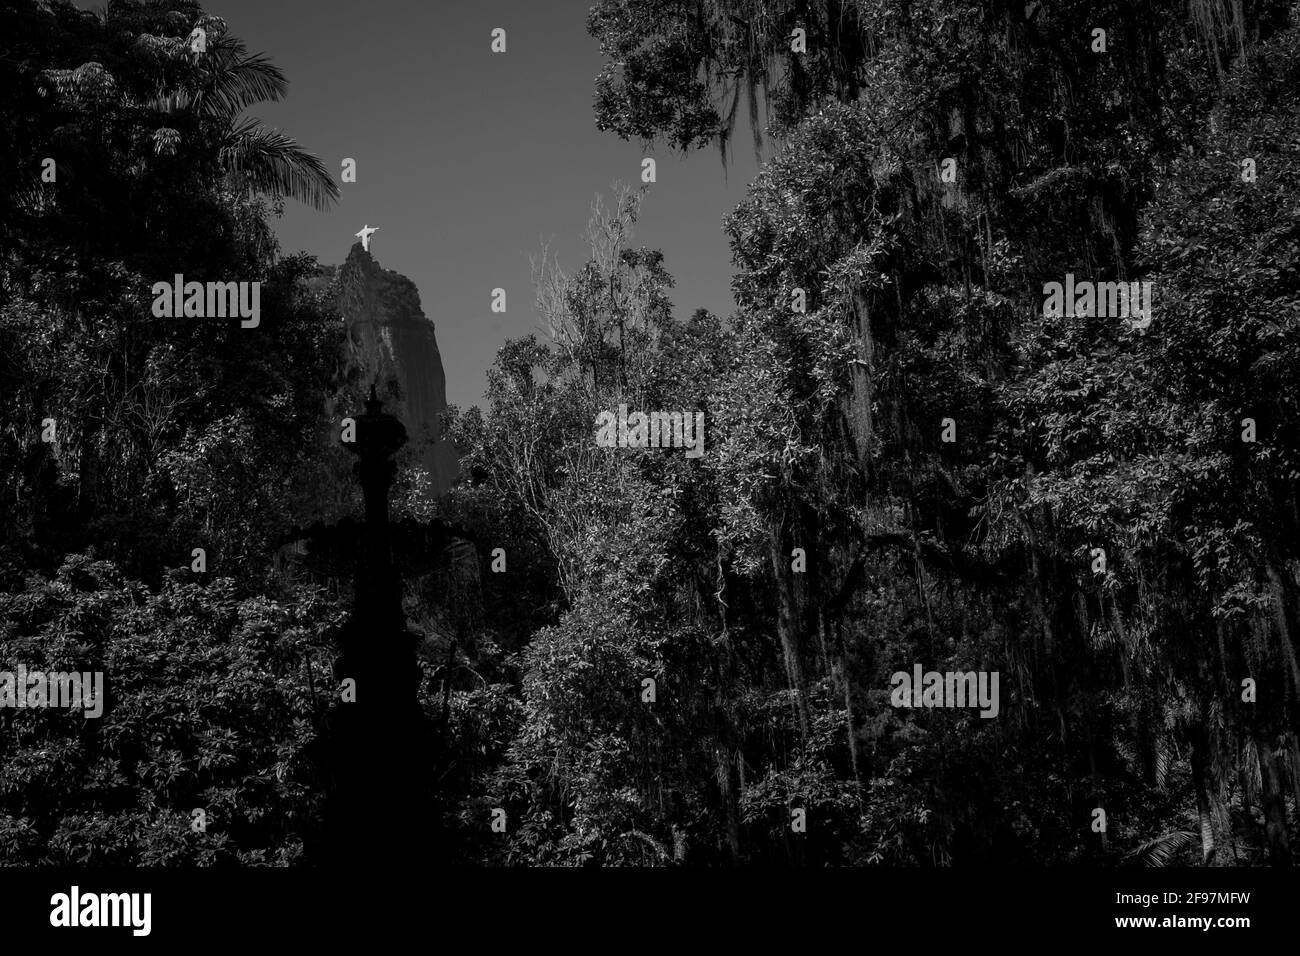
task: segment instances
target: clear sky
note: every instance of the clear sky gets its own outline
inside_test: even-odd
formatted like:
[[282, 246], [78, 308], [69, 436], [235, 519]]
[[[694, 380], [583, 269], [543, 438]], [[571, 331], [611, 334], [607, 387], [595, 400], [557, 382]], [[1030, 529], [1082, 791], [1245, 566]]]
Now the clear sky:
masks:
[[[581, 237], [594, 197], [619, 180], [638, 186], [642, 156], [656, 156], [658, 183], [650, 188], [634, 242], [665, 251], [665, 264], [677, 282], [673, 295], [679, 318], [702, 306], [726, 317], [732, 310], [730, 256], [720, 220], [742, 197], [757, 168], [747, 128], [736, 130], [736, 152], [725, 175], [716, 148], [687, 156], [659, 147], [652, 153], [594, 128], [593, 80], [602, 64], [597, 43], [584, 30], [588, 3], [558, 0], [207, 0], [206, 10], [223, 17], [253, 52], [264, 52], [285, 71], [291, 86], [284, 102], [255, 107], [250, 114], [285, 129], [338, 175], [343, 157], [357, 159], [357, 183], [342, 184], [342, 201], [328, 214], [289, 201], [277, 229], [285, 253], [307, 250], [325, 263], [342, 263], [362, 224], [380, 227], [370, 249], [381, 264], [409, 276], [418, 285], [425, 314], [434, 321], [446, 373], [448, 401], [464, 406], [481, 403], [486, 370], [503, 341], [538, 329], [529, 261], [548, 239], [568, 272], [585, 262]], [[506, 288], [508, 312], [500, 316], [489, 309], [492, 288]], [[491, 53], [491, 30], [507, 30], [507, 53]]]

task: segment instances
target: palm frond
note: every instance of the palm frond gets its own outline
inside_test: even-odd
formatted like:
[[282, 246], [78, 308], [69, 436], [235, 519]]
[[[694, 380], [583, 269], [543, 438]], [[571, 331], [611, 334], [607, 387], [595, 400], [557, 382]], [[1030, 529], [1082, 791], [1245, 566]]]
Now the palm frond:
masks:
[[168, 116], [188, 109], [195, 103], [195, 92], [185, 89], [173, 89], [161, 94], [140, 104], [142, 108]]
[[1141, 845], [1130, 856], [1146, 866], [1157, 867], [1166, 866], [1184, 850], [1200, 841], [1199, 832], [1192, 830], [1178, 830], [1165, 833]]
[[177, 130], [167, 127], [162, 127], [154, 130], [153, 139], [155, 147], [155, 155], [174, 155], [177, 145], [180, 141], [180, 135]]
[[163, 36], [145, 33], [136, 37], [133, 45], [140, 54], [156, 61], [167, 61], [178, 60], [183, 56], [187, 49], [185, 42], [181, 37]]
[[207, 52], [199, 62], [200, 76], [191, 84], [187, 84], [195, 108], [202, 116], [231, 120], [245, 109], [258, 103], [283, 99], [288, 89], [288, 81], [282, 70], [263, 54], [249, 55], [241, 41], [226, 36], [209, 45]]
[[256, 119], [248, 118], [232, 128], [220, 152], [220, 160], [226, 170], [254, 191], [275, 196], [287, 196], [306, 203], [318, 210], [327, 209], [340, 195], [337, 185], [318, 157], [305, 151], [294, 139], [280, 130], [266, 126]]
[[1155, 752], [1154, 756], [1155, 782], [1158, 789], [1166, 790], [1168, 786], [1169, 776], [1175, 764], [1177, 755], [1168, 736], [1162, 734], [1155, 737], [1153, 744]]
[[173, 114], [180, 111], [192, 111], [202, 117], [231, 123], [240, 112], [258, 103], [281, 100], [287, 92], [288, 82], [283, 72], [263, 54], [249, 56], [241, 40], [221, 36], [209, 41], [208, 51], [195, 61], [193, 69], [179, 86], [161, 93], [144, 105], [163, 114]]

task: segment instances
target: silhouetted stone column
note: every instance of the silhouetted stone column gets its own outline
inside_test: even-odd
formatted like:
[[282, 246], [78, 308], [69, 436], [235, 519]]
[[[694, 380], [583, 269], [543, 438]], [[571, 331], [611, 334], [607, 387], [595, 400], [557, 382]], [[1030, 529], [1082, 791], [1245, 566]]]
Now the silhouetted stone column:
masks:
[[418, 636], [406, 627], [402, 607], [400, 578], [394, 565], [388, 511], [388, 494], [397, 468], [391, 457], [406, 441], [406, 430], [396, 418], [383, 412], [373, 387], [364, 415], [356, 417], [355, 442], [344, 445], [360, 459], [353, 467], [365, 496], [365, 517], [357, 560], [354, 610], [340, 632], [341, 653], [334, 666], [337, 682], [355, 681], [355, 701], [336, 700], [330, 723], [330, 766], [333, 782], [326, 809], [327, 859], [332, 863], [363, 867], [386, 866], [401, 867], [424, 855], [421, 850], [429, 808], [423, 805], [428, 793], [425, 769], [428, 758], [428, 733], [417, 698], [421, 674], [415, 653]]
[[[372, 385], [370, 400], [366, 402], [366, 413], [356, 418], [356, 441], [343, 446], [360, 458], [353, 469], [362, 486], [365, 504], [365, 517], [355, 579], [355, 609], [344, 635], [344, 652], [335, 667], [358, 669], [368, 675], [377, 666], [384, 679], [391, 680], [398, 675], [392, 668], [408, 670], [415, 666], [414, 646], [407, 640], [385, 640], [384, 635], [406, 635], [401, 599], [401, 582], [393, 563], [387, 498], [397, 469], [390, 457], [407, 442], [406, 430], [398, 420], [382, 411], [383, 403], [377, 399]], [[355, 674], [340, 672], [340, 678], [349, 676], [359, 680]]]

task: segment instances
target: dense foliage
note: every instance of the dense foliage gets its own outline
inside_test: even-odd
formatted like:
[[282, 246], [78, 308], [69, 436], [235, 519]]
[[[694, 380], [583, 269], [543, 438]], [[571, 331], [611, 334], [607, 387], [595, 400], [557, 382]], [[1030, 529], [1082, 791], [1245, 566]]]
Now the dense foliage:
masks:
[[[1300, 798], [1300, 378], [1300, 10], [1283, 0], [928, 0], [598, 0], [586, 20], [608, 63], [595, 82], [596, 125], [624, 137], [727, 150], [743, 97], [774, 148], [725, 228], [734, 255], [735, 314], [673, 317], [671, 255], [632, 243], [643, 194], [622, 191], [592, 213], [589, 260], [573, 275], [542, 263], [537, 298], [551, 335], [509, 342], [497, 353], [484, 405], [449, 416], [467, 479], [436, 503], [407, 475], [395, 488], [395, 516], [463, 528], [478, 557], [411, 571], [406, 611], [421, 633], [422, 705], [436, 727], [436, 816], [447, 860], [487, 864], [608, 865], [1290, 864]], [[1, 664], [115, 674], [106, 717], [0, 709], [0, 862], [295, 864], [320, 824], [320, 785], [313, 758], [329, 697], [330, 638], [348, 595], [285, 572], [279, 546], [292, 529], [329, 516], [348, 495], [345, 462], [327, 447], [332, 415], [348, 393], [334, 299], [309, 260], [277, 254], [268, 221], [281, 196], [326, 203], [334, 187], [293, 142], [241, 118], [243, 109], [282, 90], [283, 78], [191, 3], [114, 3], [106, 16], [35, 1], [5, 3], [15, 27], [0, 39], [0, 71], [13, 94], [0, 109], [0, 354]], [[264, 280], [262, 335], [152, 318], [146, 290], [174, 273]], [[704, 413], [704, 452], [600, 447], [595, 422], [617, 408]], [[1000, 710], [898, 708], [890, 676], [914, 668], [999, 674]], [[1114, 317], [1045, 313], [1044, 283], [1087, 280], [1152, 283], [1155, 312], [1144, 329]], [[219, 55], [193, 58], [184, 39], [203, 22]], [[40, 182], [41, 158], [58, 156], [58, 187]], [[189, 826], [195, 806], [211, 808], [206, 834]], [[189, 570], [194, 547], [209, 550], [209, 572]]]
[[[939, 3], [604, 0], [587, 20], [609, 61], [597, 82], [597, 122], [604, 130], [687, 148], [728, 144], [741, 97], [767, 108], [778, 147], [729, 221], [738, 311], [725, 326], [703, 314], [682, 325], [662, 321], [663, 262], [627, 243], [636, 203], [594, 220], [591, 264], [574, 277], [546, 277], [540, 298], [555, 330], [551, 346], [518, 343], [500, 353], [485, 411], [459, 423], [476, 484], [498, 493], [548, 546], [563, 599], [556, 625], [535, 634], [524, 655], [525, 720], [497, 786], [523, 820], [507, 859], [608, 863], [784, 860], [815, 863], [1289, 862], [1300, 768], [1297, 734], [1297, 591], [1294, 344], [1297, 330], [1295, 100], [1300, 36], [1287, 3]], [[632, 409], [701, 409], [708, 421], [705, 457], [591, 447], [594, 416], [621, 403]], [[992, 721], [970, 711], [897, 709], [889, 699], [892, 673], [924, 669], [999, 672], [1003, 707]], [[1094, 281], [1151, 282], [1155, 320], [1143, 329], [1113, 317], [1044, 314], [1043, 284], [1071, 275]], [[647, 676], [659, 685], [652, 704], [638, 690]]]

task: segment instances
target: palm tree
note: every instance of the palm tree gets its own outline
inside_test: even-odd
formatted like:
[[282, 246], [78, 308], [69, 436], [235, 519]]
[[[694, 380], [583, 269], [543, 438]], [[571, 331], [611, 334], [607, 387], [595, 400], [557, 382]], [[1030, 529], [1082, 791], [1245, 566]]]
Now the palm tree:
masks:
[[[201, 125], [219, 144], [219, 160], [231, 184], [273, 196], [289, 196], [323, 211], [339, 198], [339, 188], [317, 156], [306, 151], [291, 136], [254, 118], [241, 118], [242, 111], [258, 103], [283, 99], [289, 84], [282, 71], [263, 54], [249, 54], [243, 42], [227, 32], [225, 23], [220, 17], [204, 16], [196, 24], [206, 32], [206, 51], [194, 54], [185, 38], [151, 38], [171, 61], [187, 63], [190, 68], [174, 88], [160, 95], [149, 105], [165, 116], [187, 111], [199, 119]], [[164, 126], [156, 140], [161, 150], [175, 133]]]

